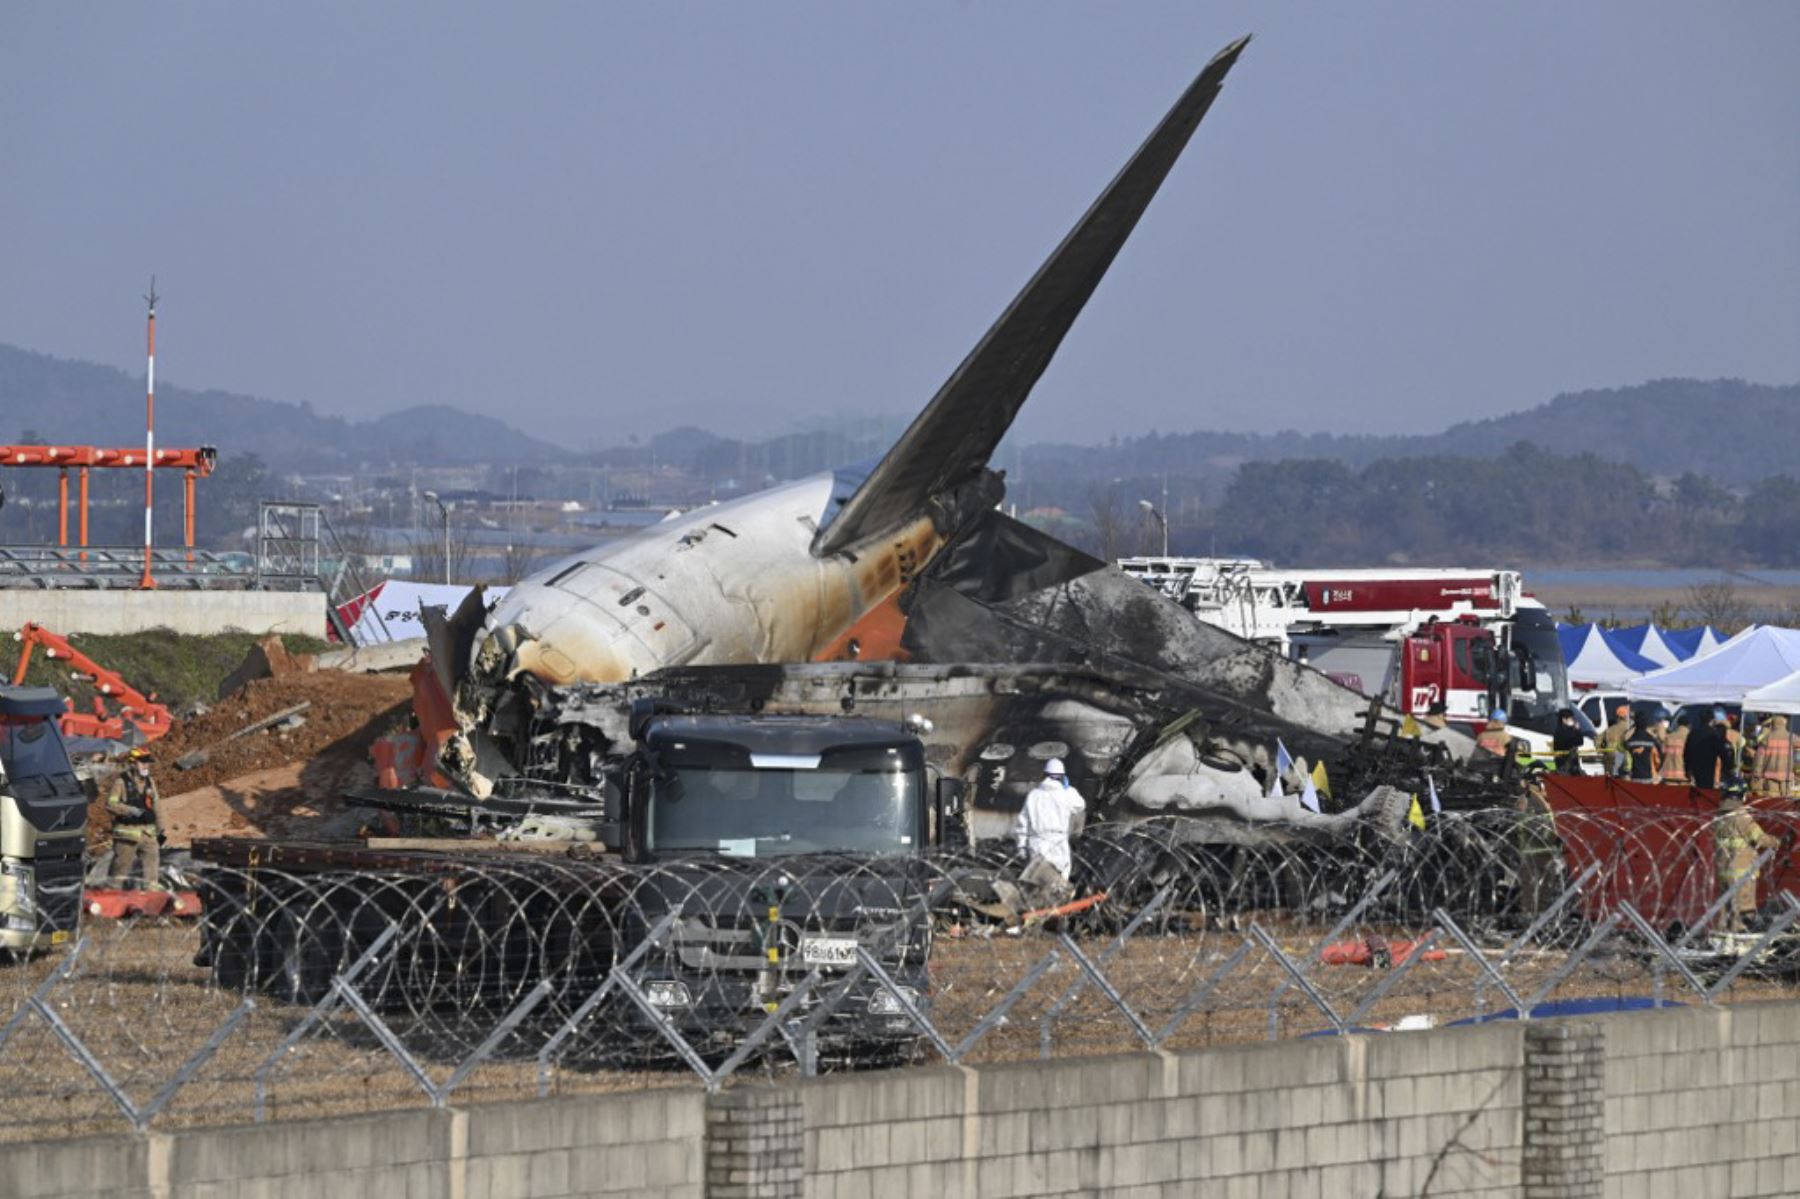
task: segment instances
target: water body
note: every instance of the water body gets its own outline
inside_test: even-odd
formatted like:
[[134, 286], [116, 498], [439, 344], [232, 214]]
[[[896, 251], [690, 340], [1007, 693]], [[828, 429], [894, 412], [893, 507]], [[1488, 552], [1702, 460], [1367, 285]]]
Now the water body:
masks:
[[1700, 615], [1693, 610], [1693, 587], [1723, 582], [1731, 585], [1742, 608], [1742, 619], [1795, 625], [1800, 606], [1800, 570], [1721, 571], [1716, 569], [1610, 569], [1528, 568], [1523, 571], [1527, 590], [1536, 595], [1560, 617], [1575, 609], [1586, 619], [1609, 619], [1635, 623], [1654, 615], [1666, 620], [1674, 612], [1676, 623], [1692, 623]]
[[1567, 588], [1588, 587], [1626, 587], [1652, 589], [1680, 588], [1725, 581], [1741, 587], [1800, 587], [1800, 570], [1723, 571], [1716, 569], [1580, 569], [1527, 567], [1523, 571], [1527, 586]]

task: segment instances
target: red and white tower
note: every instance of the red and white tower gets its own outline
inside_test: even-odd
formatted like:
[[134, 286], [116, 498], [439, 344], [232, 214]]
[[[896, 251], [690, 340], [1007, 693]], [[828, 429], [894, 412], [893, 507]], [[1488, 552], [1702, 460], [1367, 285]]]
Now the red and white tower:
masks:
[[141, 589], [153, 589], [155, 584], [152, 574], [153, 536], [153, 486], [155, 459], [154, 438], [155, 325], [155, 313], [156, 297], [153, 275], [149, 294], [146, 298], [148, 307], [147, 344], [147, 381], [144, 522], [144, 554], [143, 571], [140, 585]]

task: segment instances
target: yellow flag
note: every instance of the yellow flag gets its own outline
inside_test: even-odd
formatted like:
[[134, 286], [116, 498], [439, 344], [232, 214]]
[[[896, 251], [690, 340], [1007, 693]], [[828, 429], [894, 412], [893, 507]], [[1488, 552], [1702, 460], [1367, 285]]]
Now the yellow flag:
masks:
[[1403, 718], [1399, 731], [1400, 736], [1408, 738], [1417, 738], [1421, 736], [1421, 729], [1410, 713]]
[[1412, 795], [1408, 819], [1409, 823], [1421, 831], [1425, 831], [1426, 825], [1424, 814], [1417, 795]]
[[1327, 772], [1323, 762], [1315, 763], [1312, 773], [1313, 783], [1318, 792], [1330, 798], [1331, 790]]

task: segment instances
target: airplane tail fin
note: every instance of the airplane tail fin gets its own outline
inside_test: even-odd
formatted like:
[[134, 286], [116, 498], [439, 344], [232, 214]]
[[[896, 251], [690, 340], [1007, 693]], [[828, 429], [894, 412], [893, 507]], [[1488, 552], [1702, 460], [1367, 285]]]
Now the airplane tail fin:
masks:
[[846, 503], [818, 532], [811, 547], [815, 556], [831, 554], [899, 526], [922, 510], [928, 500], [982, 472], [1022, 405], [1220, 91], [1225, 78], [1250, 40], [1248, 35], [1224, 48], [1211, 60], [1133, 156]]

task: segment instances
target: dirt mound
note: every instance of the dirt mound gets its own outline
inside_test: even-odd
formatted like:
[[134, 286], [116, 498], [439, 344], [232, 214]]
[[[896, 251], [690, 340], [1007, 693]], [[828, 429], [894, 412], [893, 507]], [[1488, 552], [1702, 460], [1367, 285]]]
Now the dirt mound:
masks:
[[[203, 787], [240, 775], [326, 754], [363, 756], [379, 728], [364, 728], [380, 717], [395, 715], [411, 694], [408, 680], [402, 676], [363, 675], [324, 671], [253, 680], [240, 692], [217, 704], [202, 716], [176, 723], [169, 733], [150, 747], [159, 788], [166, 794]], [[304, 722], [294, 729], [274, 728], [220, 744], [239, 729], [304, 702], [311, 705], [299, 715]], [[176, 771], [174, 762], [189, 751], [211, 748], [208, 763], [188, 771]]]
[[[255, 800], [234, 811], [227, 803], [218, 820], [202, 819], [183, 829], [184, 837], [245, 833], [262, 826], [267, 818], [299, 815], [292, 808], [338, 811], [335, 792], [366, 774], [369, 747], [375, 738], [400, 723], [410, 703], [410, 684], [404, 676], [320, 671], [254, 680], [201, 716], [177, 722], [168, 734], [150, 746], [154, 776], [164, 801], [165, 832], [171, 833], [184, 794], [210, 790], [233, 796], [232, 780], [296, 765], [291, 788], [256, 788]], [[226, 743], [224, 739], [248, 725], [303, 702], [309, 703], [297, 728], [260, 731]], [[90, 828], [96, 841], [104, 841], [110, 824], [99, 801], [90, 807]], [[193, 770], [178, 771], [173, 763], [185, 753], [209, 748], [210, 760]]]

